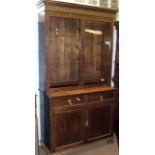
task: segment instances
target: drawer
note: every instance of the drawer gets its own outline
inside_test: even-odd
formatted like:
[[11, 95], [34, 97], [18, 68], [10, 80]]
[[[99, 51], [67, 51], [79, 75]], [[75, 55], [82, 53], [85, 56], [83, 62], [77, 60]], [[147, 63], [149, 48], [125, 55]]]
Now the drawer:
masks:
[[100, 102], [108, 100], [110, 100], [114, 99], [114, 92], [112, 91], [108, 91], [106, 92], [98, 93], [88, 94], [88, 102]]
[[61, 97], [57, 97], [50, 99], [50, 104], [53, 106], [51, 107], [64, 106], [72, 106], [78, 104], [82, 104], [84, 101], [84, 96], [82, 95], [75, 95], [73, 96], [69, 96]]

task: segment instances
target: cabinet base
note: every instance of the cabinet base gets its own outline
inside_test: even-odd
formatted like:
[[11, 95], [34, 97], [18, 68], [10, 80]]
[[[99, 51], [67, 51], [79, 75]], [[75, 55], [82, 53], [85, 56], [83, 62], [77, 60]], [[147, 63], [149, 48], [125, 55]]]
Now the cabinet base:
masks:
[[50, 152], [50, 151], [44, 143], [41, 144], [41, 147], [46, 151], [47, 155], [63, 155], [70, 154], [74, 154], [75, 150], [77, 152], [82, 150], [86, 147], [92, 147], [92, 145], [102, 145], [102, 144], [104, 145], [109, 144], [113, 144], [114, 140], [114, 136], [112, 134], [112, 136], [102, 139], [89, 142], [81, 144], [78, 145], [71, 148], [66, 149], [59, 151], [54, 152]]

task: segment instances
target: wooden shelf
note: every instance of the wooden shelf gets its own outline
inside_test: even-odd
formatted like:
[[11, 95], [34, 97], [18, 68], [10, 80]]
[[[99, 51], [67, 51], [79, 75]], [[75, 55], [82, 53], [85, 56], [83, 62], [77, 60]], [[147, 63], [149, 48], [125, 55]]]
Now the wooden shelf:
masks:
[[48, 97], [57, 97], [71, 95], [85, 94], [88, 93], [100, 92], [105, 91], [116, 90], [116, 88], [112, 87], [108, 86], [110, 87], [93, 86], [95, 87], [85, 88], [81, 88], [77, 89], [73, 90], [75, 89], [71, 90], [59, 91], [51, 91], [48, 93]]

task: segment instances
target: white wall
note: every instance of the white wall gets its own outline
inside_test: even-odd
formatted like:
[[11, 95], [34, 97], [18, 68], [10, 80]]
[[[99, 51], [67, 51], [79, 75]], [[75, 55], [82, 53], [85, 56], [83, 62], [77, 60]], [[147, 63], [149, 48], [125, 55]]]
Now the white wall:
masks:
[[34, 100], [35, 94], [35, 68], [36, 46], [36, 17], [35, 2], [32, 0], [15, 0], [11, 1], [1, 1], [0, 8], [0, 16], [1, 22], [0, 27], [0, 120], [1, 124], [0, 131], [0, 147], [1, 145], [0, 154], [3, 155], [33, 155], [35, 151], [35, 119], [34, 115], [35, 111], [35, 104]]

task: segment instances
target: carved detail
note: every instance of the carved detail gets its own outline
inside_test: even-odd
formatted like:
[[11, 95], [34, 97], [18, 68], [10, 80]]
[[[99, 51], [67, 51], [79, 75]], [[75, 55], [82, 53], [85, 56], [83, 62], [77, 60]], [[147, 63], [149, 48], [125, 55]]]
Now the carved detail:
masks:
[[93, 10], [84, 9], [80, 8], [74, 8], [61, 6], [59, 5], [60, 6], [53, 5], [49, 5], [45, 7], [45, 10], [48, 11], [52, 11], [66, 13], [73, 14], [71, 13], [75, 14], [88, 15], [92, 15], [106, 17], [115, 18], [115, 15], [111, 13], [107, 13], [99, 11]]
[[104, 9], [98, 8], [95, 9], [94, 7], [83, 6], [75, 4], [68, 4], [55, 2], [49, 1], [40, 1], [40, 3], [38, 3], [38, 7], [40, 8], [45, 6], [44, 11], [49, 11], [65, 13], [72, 14], [85, 15], [92, 16], [94, 15], [100, 17], [115, 18], [116, 16], [116, 14], [117, 10]]

